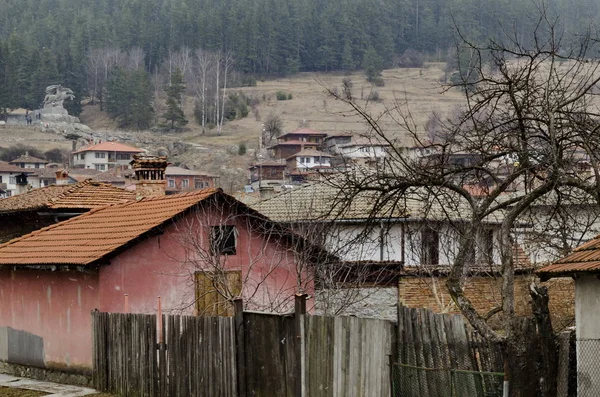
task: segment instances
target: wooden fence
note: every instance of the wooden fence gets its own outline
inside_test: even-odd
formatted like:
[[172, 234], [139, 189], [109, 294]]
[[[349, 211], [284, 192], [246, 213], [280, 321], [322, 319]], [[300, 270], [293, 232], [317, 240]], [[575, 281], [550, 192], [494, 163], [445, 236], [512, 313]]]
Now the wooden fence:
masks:
[[[124, 397], [133, 396], [161, 397], [166, 396], [218, 396], [229, 397], [237, 396], [236, 385], [235, 344], [233, 319], [228, 317], [163, 316], [162, 329], [157, 331], [157, 323], [155, 315], [108, 313], [92, 312], [93, 346], [94, 387], [99, 390], [117, 394]], [[164, 335], [164, 342], [159, 340], [160, 335]]]
[[328, 396], [371, 397], [390, 396], [390, 358], [395, 329], [394, 324], [388, 321], [343, 317], [326, 317], [306, 315], [303, 298], [297, 299], [296, 314], [284, 316], [249, 312], [243, 312], [238, 301], [235, 317], [214, 317], [162, 316], [162, 326], [157, 325], [157, 315], [125, 314], [92, 312], [94, 387], [101, 391], [111, 392], [125, 397], [230, 396], [324, 397]]
[[427, 309], [412, 309], [400, 307], [398, 311], [398, 325], [397, 334], [398, 356], [396, 365], [397, 375], [395, 382], [396, 395], [404, 397], [489, 396], [502, 396], [503, 355], [500, 346], [487, 343], [480, 337], [470, 332], [461, 315], [435, 314]]

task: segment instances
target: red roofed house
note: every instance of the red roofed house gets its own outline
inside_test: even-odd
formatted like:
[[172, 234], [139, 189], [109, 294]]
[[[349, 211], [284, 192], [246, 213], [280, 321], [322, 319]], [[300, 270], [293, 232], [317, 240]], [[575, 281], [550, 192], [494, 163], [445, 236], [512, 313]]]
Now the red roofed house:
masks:
[[600, 347], [600, 235], [580, 246], [572, 253], [548, 266], [539, 269], [537, 273], [542, 281], [552, 278], [573, 277], [575, 286], [575, 314], [577, 365], [577, 395], [591, 396], [600, 393], [600, 379], [596, 374], [598, 366], [598, 354]]
[[307, 270], [298, 271], [298, 263], [315, 263], [323, 258], [323, 251], [308, 245], [300, 238], [218, 189], [206, 189], [169, 196], [150, 197], [100, 208], [20, 237], [0, 246], [0, 360], [16, 363], [77, 372], [88, 371], [92, 362], [91, 310], [119, 312], [124, 310], [124, 294], [128, 295], [130, 312], [155, 314], [157, 297], [161, 295], [163, 310], [173, 313], [231, 314], [230, 300], [240, 295], [250, 310], [287, 311], [295, 293], [302, 290], [311, 291], [312, 281]]
[[306, 128], [302, 128], [282, 135], [277, 138], [277, 143], [269, 148], [271, 150], [272, 156], [276, 159], [285, 159], [298, 152], [304, 149], [312, 149], [316, 150], [322, 143], [327, 134]]
[[218, 176], [213, 175], [199, 171], [187, 169], [180, 167], [172, 166], [168, 166], [165, 173], [167, 181], [167, 194], [171, 194], [175, 193], [207, 188], [213, 188], [217, 186]]
[[105, 171], [118, 165], [128, 166], [134, 155], [145, 152], [141, 149], [137, 148], [117, 142], [101, 142], [101, 143], [85, 146], [73, 152], [73, 166], [89, 169], [95, 169], [99, 171]]

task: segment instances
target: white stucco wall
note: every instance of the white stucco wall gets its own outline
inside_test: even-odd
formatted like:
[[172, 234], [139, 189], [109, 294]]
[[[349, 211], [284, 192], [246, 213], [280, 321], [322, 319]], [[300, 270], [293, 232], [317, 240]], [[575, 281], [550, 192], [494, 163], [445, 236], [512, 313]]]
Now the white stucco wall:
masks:
[[350, 261], [378, 261], [382, 260], [387, 261], [402, 261], [402, 228], [400, 223], [382, 227], [378, 226], [373, 227], [369, 230], [367, 235], [363, 235], [366, 226], [358, 225], [340, 225], [337, 230], [329, 234], [327, 244], [330, 251], [345, 260]]
[[598, 362], [600, 355], [600, 280], [594, 275], [587, 275], [576, 278], [575, 285], [575, 305], [577, 348], [577, 371], [578, 397], [590, 397], [600, 395], [600, 368]]

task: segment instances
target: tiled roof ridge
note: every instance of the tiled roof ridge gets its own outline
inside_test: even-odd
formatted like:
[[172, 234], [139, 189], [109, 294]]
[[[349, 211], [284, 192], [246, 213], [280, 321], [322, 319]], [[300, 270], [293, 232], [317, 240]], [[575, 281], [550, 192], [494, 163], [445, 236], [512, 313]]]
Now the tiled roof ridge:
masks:
[[[123, 192], [127, 192], [127, 190], [114, 186], [110, 184], [98, 181], [94, 181], [90, 178], [83, 180], [74, 184], [69, 188], [55, 197], [50, 199], [47, 204], [53, 204], [62, 199], [67, 198], [68, 195], [75, 193], [79, 190], [86, 186], [102, 186], [114, 190], [118, 190]], [[126, 201], [132, 201], [131, 199]], [[59, 186], [58, 184], [54, 186]]]
[[[139, 203], [141, 201], [152, 201], [158, 199], [170, 199], [178, 197], [184, 197], [197, 195], [201, 192], [205, 195], [204, 200], [216, 193], [222, 192], [222, 188], [209, 188], [200, 190], [165, 196], [146, 197], [139, 201], [133, 200], [128, 200], [124, 202], [113, 203], [103, 206], [91, 209], [91, 210], [82, 214], [68, 219], [39, 229], [32, 232], [16, 238], [4, 243], [0, 244], [0, 249], [4, 248], [27, 239], [35, 236], [43, 232], [75, 222], [79, 222], [81, 219], [85, 219], [100, 211], [105, 210], [108, 208], [120, 206], [125, 207]], [[169, 218], [171, 219], [187, 210], [197, 204], [197, 201], [184, 208]], [[211, 190], [213, 191], [210, 195], [206, 195], [207, 191]], [[128, 241], [122, 244], [128, 243]]]
[[192, 191], [179, 193], [171, 195], [157, 196], [150, 196], [144, 197], [136, 202], [142, 202], [155, 201], [175, 198], [184, 197], [189, 197], [199, 195], [203, 195], [212, 190], [212, 194], [219, 192], [223, 193], [223, 190], [220, 188], [207, 188], [203, 189], [195, 190]]

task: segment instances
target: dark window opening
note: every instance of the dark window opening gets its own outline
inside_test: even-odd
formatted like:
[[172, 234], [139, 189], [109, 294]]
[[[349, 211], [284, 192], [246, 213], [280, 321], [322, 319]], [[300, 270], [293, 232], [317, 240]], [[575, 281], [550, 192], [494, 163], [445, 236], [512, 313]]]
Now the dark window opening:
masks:
[[216, 226], [212, 227], [211, 232], [211, 248], [213, 253], [217, 255], [236, 255], [236, 230], [235, 226], [226, 226]]
[[439, 233], [435, 230], [427, 229], [422, 231], [421, 236], [422, 240], [421, 259], [421, 264], [428, 265], [435, 265], [439, 264]]
[[484, 233], [484, 240], [483, 244], [484, 254], [484, 259], [486, 264], [493, 264], [494, 233], [493, 230], [486, 230]]

